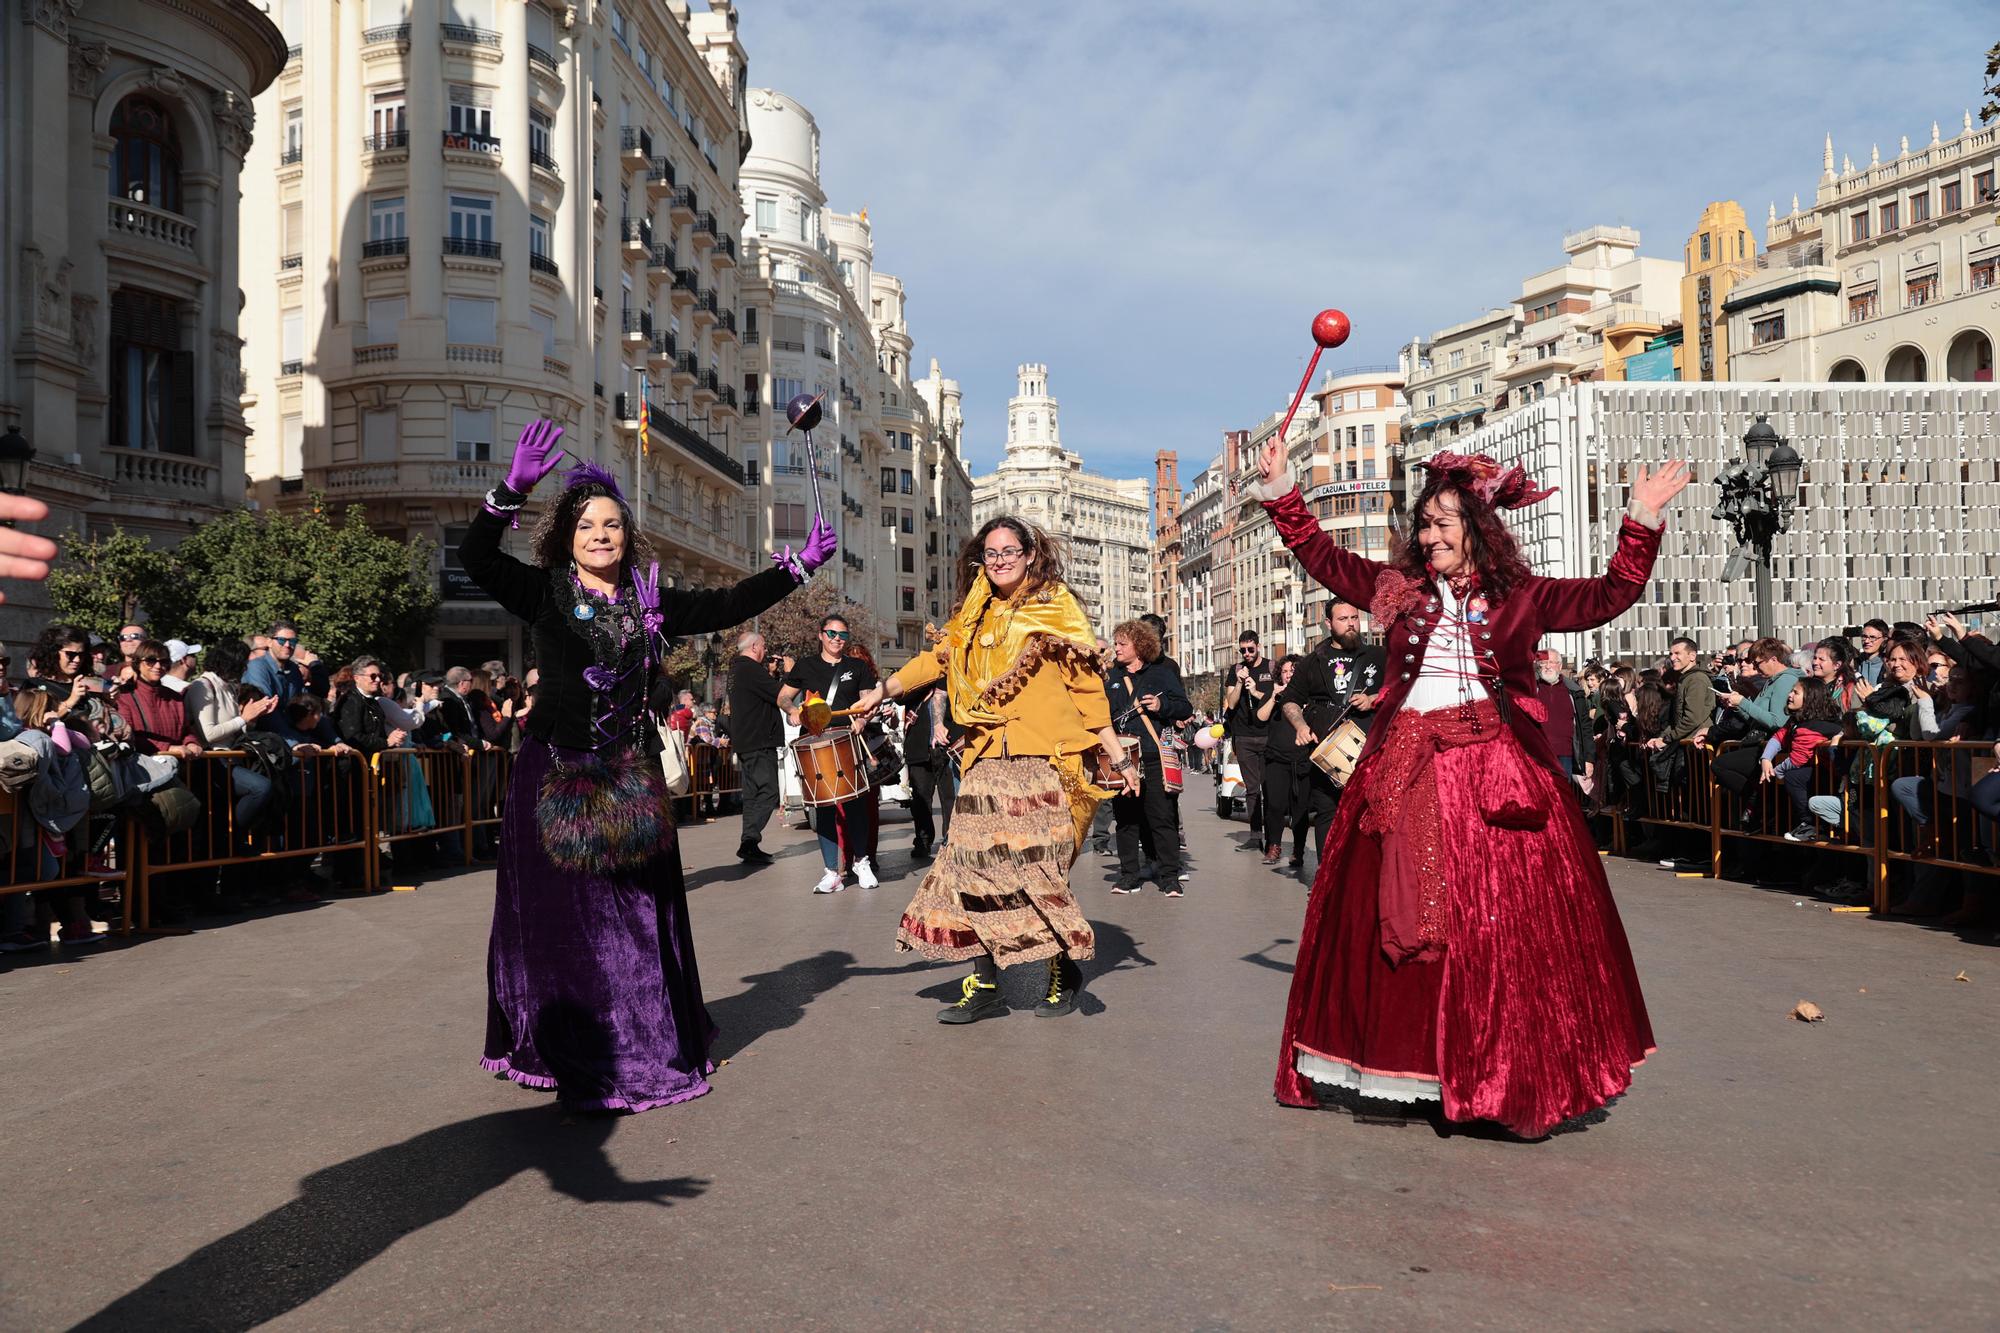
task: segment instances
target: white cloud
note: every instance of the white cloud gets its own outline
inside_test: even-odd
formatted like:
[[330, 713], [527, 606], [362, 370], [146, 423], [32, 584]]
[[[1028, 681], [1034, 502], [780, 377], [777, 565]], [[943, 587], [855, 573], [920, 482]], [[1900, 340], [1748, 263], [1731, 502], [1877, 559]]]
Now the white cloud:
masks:
[[1347, 309], [1357, 332], [1321, 366], [1391, 361], [1400, 342], [1512, 298], [1522, 276], [1554, 262], [1562, 232], [1602, 221], [1640, 226], [1648, 254], [1674, 256], [1707, 201], [1735, 197], [1759, 225], [1769, 201], [1812, 196], [1823, 134], [1864, 162], [1870, 142], [1924, 144], [1933, 118], [1950, 134], [1976, 97], [1987, 33], [1975, 5], [1901, 4], [1888, 41], [1880, 5], [1683, 3], [1644, 11], [1478, 4], [1044, 2], [836, 5], [795, 0], [743, 0], [741, 26], [754, 84], [781, 88], [813, 110], [823, 131], [823, 182], [834, 208], [870, 207], [880, 268], [906, 281], [919, 367], [933, 355], [965, 386], [970, 458], [980, 468], [996, 459], [1017, 363], [1047, 361], [1068, 444], [1105, 472], [1150, 477], [1154, 449], [1180, 449], [1188, 473], [1215, 451], [1220, 434], [1283, 406], [1310, 352], [1309, 319], [1324, 304]]

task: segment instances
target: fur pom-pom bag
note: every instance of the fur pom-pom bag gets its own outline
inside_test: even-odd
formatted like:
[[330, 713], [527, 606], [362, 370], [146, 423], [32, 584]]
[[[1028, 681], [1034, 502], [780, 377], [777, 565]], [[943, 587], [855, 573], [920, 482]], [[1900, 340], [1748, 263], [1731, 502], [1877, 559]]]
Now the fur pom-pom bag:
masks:
[[559, 869], [596, 876], [630, 873], [672, 846], [672, 830], [662, 772], [636, 748], [618, 750], [609, 758], [592, 754], [576, 761], [558, 761], [543, 781], [536, 814], [545, 853]]

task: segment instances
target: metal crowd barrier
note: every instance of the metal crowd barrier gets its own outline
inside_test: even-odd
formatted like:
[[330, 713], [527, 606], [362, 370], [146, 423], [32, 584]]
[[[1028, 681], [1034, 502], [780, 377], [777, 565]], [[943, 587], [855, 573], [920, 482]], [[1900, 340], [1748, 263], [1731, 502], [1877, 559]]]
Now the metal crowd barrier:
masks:
[[[1857, 855], [1867, 860], [1872, 912], [1888, 912], [1890, 866], [1900, 862], [1989, 875], [2000, 873], [2000, 827], [1978, 813], [1971, 801], [1973, 787], [1996, 768], [1992, 741], [1908, 741], [1876, 746], [1845, 738], [1815, 753], [1810, 795], [1840, 800], [1839, 824], [1812, 817], [1821, 839], [1813, 843], [1788, 843], [1782, 835], [1799, 820], [1783, 783], [1754, 780], [1743, 798], [1727, 790], [1714, 776], [1714, 759], [1742, 745], [1731, 741], [1717, 750], [1682, 742], [1687, 767], [1677, 782], [1662, 788], [1647, 762], [1653, 753], [1631, 744], [1607, 748], [1608, 761], [1637, 760], [1643, 773], [1634, 801], [1604, 802], [1600, 812], [1613, 820], [1614, 850], [1623, 855], [1629, 840], [1628, 821], [1708, 834], [1710, 853], [1709, 878], [1720, 878], [1725, 840], [1764, 842]], [[1899, 782], [1907, 799], [1926, 815], [1921, 824], [1897, 795]]]
[[44, 846], [39, 827], [28, 812], [25, 793], [0, 791], [0, 835], [6, 842], [4, 878], [0, 878], [0, 896], [38, 891], [116, 888], [121, 896], [123, 919], [117, 933], [129, 933], [133, 924], [133, 849], [138, 843], [130, 815], [117, 815], [116, 827], [98, 859], [114, 862], [116, 866], [90, 870], [91, 816], [86, 816], [64, 839], [65, 851], [55, 859], [54, 873], [44, 877]]
[[677, 807], [685, 807], [685, 817], [681, 817], [677, 809], [677, 821], [683, 823], [702, 823], [719, 812], [723, 799], [741, 792], [742, 776], [734, 747], [711, 745], [705, 742], [694, 741], [688, 747], [690, 790], [673, 801]]

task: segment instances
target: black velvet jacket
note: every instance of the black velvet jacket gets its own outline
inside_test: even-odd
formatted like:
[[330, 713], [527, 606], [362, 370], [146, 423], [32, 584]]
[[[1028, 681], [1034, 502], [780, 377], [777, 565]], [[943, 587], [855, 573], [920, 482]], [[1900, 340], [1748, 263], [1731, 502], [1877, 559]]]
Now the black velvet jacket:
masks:
[[[504, 609], [530, 624], [534, 661], [541, 674], [535, 704], [522, 726], [528, 734], [563, 748], [593, 750], [623, 744], [658, 750], [658, 736], [647, 724], [647, 702], [657, 677], [662, 644], [653, 643], [650, 669], [644, 663], [643, 635], [636, 636], [622, 649], [604, 636], [605, 627], [639, 619], [629, 581], [615, 604], [578, 596], [567, 568], [544, 571], [499, 549], [509, 521], [482, 508], [477, 512], [458, 553], [465, 572]], [[778, 603], [797, 586], [785, 568], [775, 566], [726, 588], [701, 590], [661, 589], [662, 637], [709, 633], [739, 625]], [[622, 673], [613, 685], [599, 689], [585, 679], [591, 667]], [[588, 619], [574, 614], [586, 601], [593, 613]]]

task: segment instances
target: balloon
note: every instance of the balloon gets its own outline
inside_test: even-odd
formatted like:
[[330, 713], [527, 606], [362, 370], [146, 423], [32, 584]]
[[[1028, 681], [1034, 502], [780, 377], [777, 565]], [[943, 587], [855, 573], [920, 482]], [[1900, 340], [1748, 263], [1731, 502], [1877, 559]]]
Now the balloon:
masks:
[[1204, 728], [1196, 732], [1193, 737], [1193, 743], [1198, 749], [1207, 750], [1216, 748], [1220, 743], [1220, 726], [1211, 728]]

